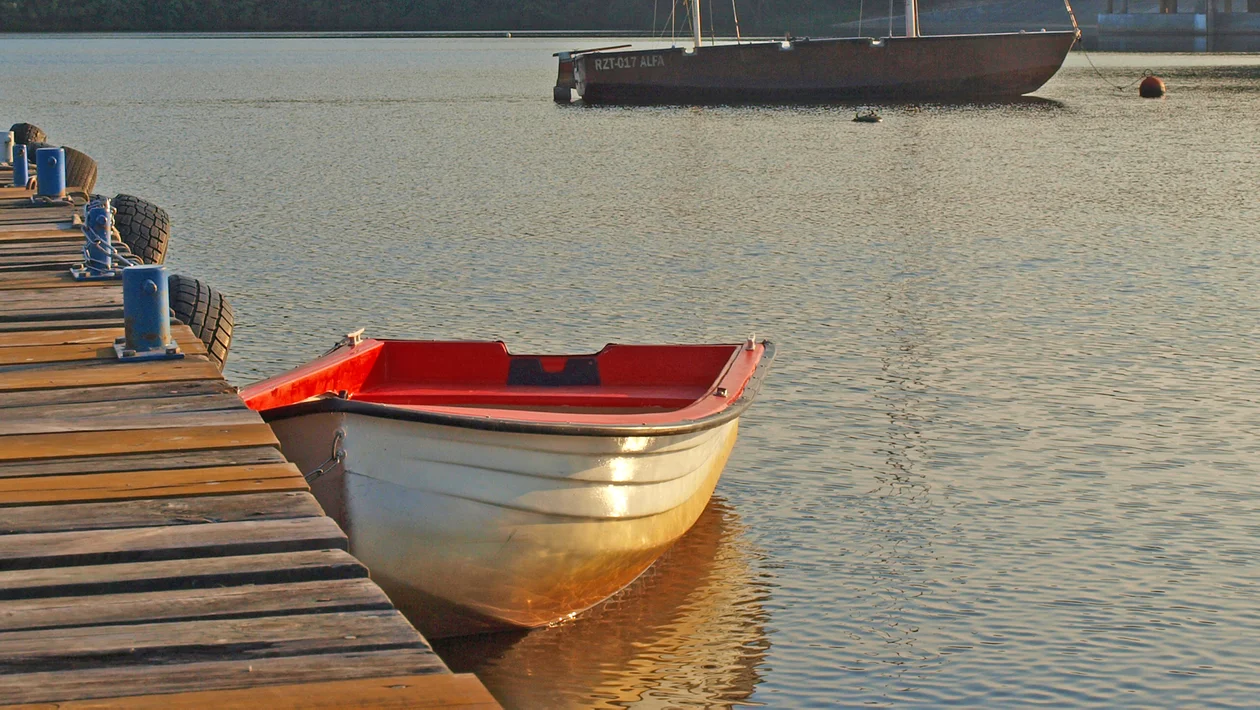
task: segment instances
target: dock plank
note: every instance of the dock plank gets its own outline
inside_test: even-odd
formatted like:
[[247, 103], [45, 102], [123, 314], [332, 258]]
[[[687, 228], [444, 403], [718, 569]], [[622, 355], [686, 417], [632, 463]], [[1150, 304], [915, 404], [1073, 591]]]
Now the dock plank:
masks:
[[88, 699], [134, 695], [138, 693], [157, 694], [248, 688], [252, 686], [317, 683], [326, 681], [404, 675], [449, 673], [444, 664], [429, 649], [407, 649], [394, 651], [327, 654], [245, 661], [206, 661], [168, 666], [86, 669], [77, 671], [35, 672], [0, 676], [0, 698], [9, 703], [34, 703], [60, 701], [67, 698]]
[[[16, 345], [0, 347], [0, 366], [60, 363], [93, 360], [103, 360], [113, 364], [126, 364], [118, 362], [112, 339], [106, 342], [89, 342], [85, 343]], [[187, 326], [173, 325], [172, 336], [186, 355], [206, 355], [204, 344], [190, 332]], [[82, 310], [66, 309], [61, 313], [82, 314]], [[118, 299], [117, 316], [121, 318], [121, 299]], [[8, 340], [16, 342], [17, 337], [0, 335]], [[0, 311], [0, 322], [6, 318], [6, 313]], [[100, 329], [109, 333], [120, 329]]]
[[233, 447], [209, 450], [156, 452], [102, 456], [61, 457], [48, 459], [17, 461], [0, 461], [0, 478], [159, 470], [277, 463], [288, 463], [279, 450], [271, 445], [245, 447]]
[[120, 502], [98, 502], [65, 504], [54, 506], [24, 506], [0, 508], [0, 535], [124, 528], [156, 527], [255, 520], [293, 519], [324, 516], [324, 511], [309, 492], [292, 491], [234, 495], [137, 499]]
[[163, 398], [174, 398], [223, 393], [235, 393], [235, 388], [222, 379], [208, 379], [187, 381], [112, 385], [99, 385], [87, 387], [71, 386], [67, 388], [9, 392], [0, 397], [0, 408], [105, 402], [122, 402], [140, 399]]
[[120, 288], [120, 282], [104, 280], [92, 281], [76, 281], [70, 274], [68, 268], [64, 271], [6, 272], [0, 272], [0, 291], [39, 288], [43, 289], [50, 288]]
[[207, 427], [187, 427], [167, 429], [95, 432], [81, 432], [17, 435], [4, 438], [4, 445], [0, 447], [0, 461], [27, 460], [81, 456], [167, 451], [184, 451], [266, 445], [279, 446], [278, 442], [268, 426], [262, 423], [231, 426]]
[[26, 599], [48, 597], [99, 595], [155, 591], [367, 577], [367, 568], [341, 549], [292, 553], [205, 558], [22, 570], [0, 571], [0, 599]]
[[0, 334], [0, 348], [97, 344], [112, 344], [115, 339], [125, 335], [125, 328], [118, 328], [105, 328], [94, 330], [73, 329], [63, 330], [48, 330], [32, 331], [18, 334], [8, 333]]
[[251, 555], [348, 548], [346, 536], [327, 516], [286, 520], [247, 521], [156, 527], [7, 535], [0, 536], [0, 570], [11, 570], [120, 563]]
[[283, 463], [228, 467], [194, 468], [116, 473], [83, 474], [60, 476], [0, 476], [0, 507], [9, 506], [148, 498], [228, 495], [232, 493], [256, 493], [274, 491], [306, 491], [309, 487], [294, 464]]
[[179, 360], [130, 362], [122, 363], [103, 361], [92, 361], [73, 367], [60, 368], [53, 366], [34, 369], [15, 369], [23, 366], [0, 367], [0, 392], [123, 384], [133, 384], [204, 379], [219, 379], [221, 375], [217, 367], [203, 356], [188, 356]]
[[[56, 704], [56, 710], [182, 710], [211, 707], [221, 710], [331, 710], [350, 707], [368, 707], [385, 710], [440, 708], [457, 708], [461, 710], [492, 710], [500, 707], [474, 674], [431, 674], [267, 686], [250, 689], [222, 690], [77, 701]], [[33, 710], [52, 709], [53, 705], [27, 705], [18, 707]]]
[[163, 665], [201, 660], [211, 652], [220, 658], [246, 660], [293, 655], [393, 648], [422, 648], [426, 645], [398, 611], [385, 610], [161, 623], [60, 628], [29, 631], [0, 632], [0, 673], [145, 665]]
[[3, 436], [63, 432], [111, 431], [146, 429], [184, 428], [194, 426], [229, 426], [261, 423], [261, 417], [255, 412], [246, 408], [202, 410], [129, 413], [124, 407], [119, 407], [114, 414], [89, 417], [71, 414], [62, 416], [38, 418], [26, 418], [29, 408], [13, 413], [18, 417], [8, 421], [0, 420], [0, 447], [4, 442]]
[[[52, 327], [67, 329], [75, 328], [96, 329], [122, 326], [123, 322], [122, 318], [111, 318], [101, 319], [92, 319], [57, 320]], [[0, 321], [0, 333], [12, 333], [44, 330], [50, 327], [49, 323], [37, 320], [21, 320], [17, 321]]]
[[13, 631], [168, 621], [182, 621], [391, 609], [392, 605], [382, 590], [367, 578], [344, 580], [324, 580], [291, 584], [276, 584], [109, 595], [107, 604], [99, 604], [100, 597], [67, 597], [43, 599], [0, 601], [0, 631]]

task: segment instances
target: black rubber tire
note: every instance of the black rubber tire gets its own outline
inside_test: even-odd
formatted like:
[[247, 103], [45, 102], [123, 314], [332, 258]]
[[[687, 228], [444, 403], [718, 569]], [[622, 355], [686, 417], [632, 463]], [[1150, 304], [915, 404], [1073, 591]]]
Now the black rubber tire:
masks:
[[63, 147], [66, 157], [66, 188], [79, 188], [88, 194], [92, 193], [96, 185], [98, 169], [96, 161], [80, 151], [69, 147]]
[[123, 242], [129, 246], [132, 252], [146, 264], [164, 264], [171, 231], [171, 223], [167, 211], [150, 202], [135, 196], [124, 194], [118, 194], [111, 203], [115, 210], [115, 226]]
[[14, 123], [10, 129], [14, 135], [14, 142], [17, 144], [28, 145], [31, 143], [41, 143], [46, 141], [47, 137], [46, 133], [37, 126], [27, 123]]
[[170, 305], [179, 321], [189, 326], [207, 348], [210, 358], [221, 371], [229, 355], [234, 319], [233, 309], [222, 295], [199, 280], [172, 274], [168, 282]]
[[28, 162], [33, 165], [36, 164], [36, 150], [40, 148], [45, 148], [56, 147], [51, 144], [43, 142], [33, 142], [27, 144], [27, 154]]

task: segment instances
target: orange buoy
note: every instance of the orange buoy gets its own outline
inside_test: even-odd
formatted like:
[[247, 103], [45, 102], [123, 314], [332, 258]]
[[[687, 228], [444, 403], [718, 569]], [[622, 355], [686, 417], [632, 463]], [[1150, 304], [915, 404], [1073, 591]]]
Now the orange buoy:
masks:
[[1166, 92], [1166, 87], [1161, 78], [1153, 75], [1147, 75], [1141, 82], [1139, 86], [1139, 95], [1144, 98], [1159, 98], [1164, 96]]

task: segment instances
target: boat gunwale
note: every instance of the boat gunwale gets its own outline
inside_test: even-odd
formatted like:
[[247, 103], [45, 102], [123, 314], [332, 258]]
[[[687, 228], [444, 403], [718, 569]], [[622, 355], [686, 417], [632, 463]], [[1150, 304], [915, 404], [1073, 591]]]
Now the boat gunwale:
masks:
[[763, 351], [752, 373], [746, 381], [740, 396], [718, 412], [695, 419], [659, 424], [606, 424], [559, 422], [538, 422], [473, 415], [454, 414], [338, 397], [322, 397], [258, 412], [266, 422], [323, 413], [344, 413], [453, 427], [496, 432], [570, 436], [625, 437], [681, 435], [714, 428], [737, 418], [746, 411], [759, 391], [775, 357], [776, 349], [773, 341], [761, 340]]

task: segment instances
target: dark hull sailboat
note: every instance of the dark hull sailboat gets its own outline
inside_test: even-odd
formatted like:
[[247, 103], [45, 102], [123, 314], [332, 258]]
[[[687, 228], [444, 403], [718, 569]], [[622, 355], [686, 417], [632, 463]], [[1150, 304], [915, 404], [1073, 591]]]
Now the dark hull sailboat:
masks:
[[901, 37], [798, 40], [702, 45], [699, 0], [690, 0], [693, 48], [677, 48], [623, 51], [627, 46], [558, 53], [560, 67], [554, 99], [567, 104], [574, 88], [586, 103], [808, 102], [859, 100], [979, 100], [1017, 97], [1037, 90], [1057, 72], [1079, 35], [1079, 30], [957, 35], [923, 36], [919, 33], [917, 0], [906, 0], [906, 35]]
[[[888, 100], [937, 100], [1017, 97], [1037, 90], [1057, 72], [1076, 39], [1072, 31], [1022, 33], [809, 40], [704, 46], [697, 49], [674, 48], [654, 50], [580, 53], [570, 56], [571, 72], [562, 67], [558, 89], [574, 88], [586, 103], [669, 103]], [[570, 86], [564, 86], [566, 73], [572, 73]]]

